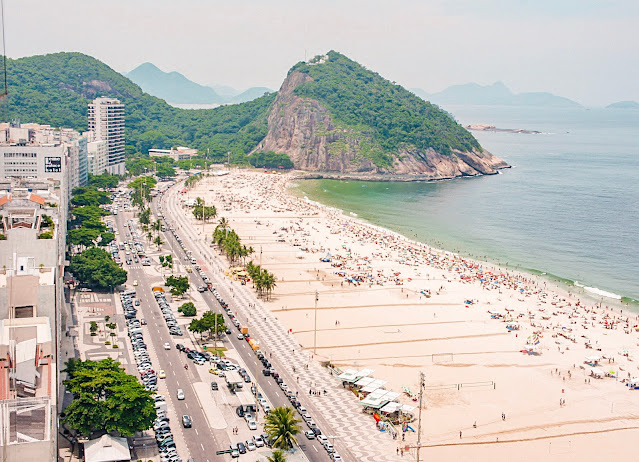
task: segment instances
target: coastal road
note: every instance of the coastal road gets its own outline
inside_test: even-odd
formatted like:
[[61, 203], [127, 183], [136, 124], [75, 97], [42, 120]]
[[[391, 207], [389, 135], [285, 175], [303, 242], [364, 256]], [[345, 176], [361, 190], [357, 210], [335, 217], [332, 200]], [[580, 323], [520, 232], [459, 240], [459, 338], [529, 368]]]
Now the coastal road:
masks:
[[[153, 364], [154, 370], [164, 369], [166, 373], [166, 379], [159, 379], [165, 382], [168, 390], [167, 402], [171, 401], [174, 409], [178, 417], [178, 421], [171, 420], [170, 425], [174, 434], [181, 432], [188, 448], [189, 456], [198, 462], [210, 462], [228, 460], [229, 456], [216, 456], [215, 451], [222, 449], [227, 449], [228, 445], [223, 446], [220, 442], [226, 440], [224, 432], [211, 430], [205, 416], [192, 384], [200, 381], [195, 367], [184, 370], [186, 359], [175, 349], [173, 339], [170, 334], [156, 302], [151, 289], [154, 282], [141, 265], [133, 265], [126, 268], [129, 272], [128, 281], [137, 280], [139, 285], [135, 288], [140, 304], [138, 312], [138, 319], [144, 318], [147, 322], [147, 330], [148, 334], [143, 337], [149, 348], [153, 348], [159, 360], [159, 364]], [[132, 213], [122, 212], [116, 216], [117, 227], [120, 234], [120, 240], [124, 241], [128, 230], [124, 224], [130, 218], [134, 218]], [[193, 428], [182, 428], [181, 415], [191, 415], [193, 422]], [[185, 400], [177, 400], [176, 394], [179, 387], [185, 391]], [[165, 350], [163, 346], [168, 341], [173, 347], [169, 350]], [[184, 461], [189, 459], [180, 454]]]
[[[273, 378], [262, 375], [263, 366], [253, 351], [245, 340], [239, 340], [236, 335], [239, 331], [235, 328], [215, 297], [208, 291], [202, 293], [204, 300], [211, 311], [224, 314], [226, 323], [233, 332], [227, 339], [238, 353], [259, 389], [267, 398], [273, 407], [292, 406]], [[317, 440], [307, 440], [305, 436], [300, 433], [298, 440], [300, 447], [311, 462], [325, 462], [331, 459]], [[229, 291], [228, 282], [222, 283], [216, 275], [216, 268], [212, 267], [209, 276], [215, 287], [229, 305], [232, 311], [236, 313], [235, 300]], [[175, 258], [186, 261], [186, 255], [170, 230], [164, 233], [165, 241], [170, 247]], [[300, 392], [300, 400], [310, 413], [315, 421], [326, 434], [328, 426], [323, 422], [319, 412], [314, 412], [314, 407], [304, 401], [304, 393]], [[200, 253], [185, 233], [181, 233], [177, 230], [186, 246], [196, 257]], [[197, 287], [205, 284], [197, 272], [187, 273], [191, 285]], [[283, 377], [287, 376], [285, 369], [277, 358], [269, 358], [274, 367]], [[156, 217], [159, 211], [156, 199], [151, 207]], [[290, 378], [285, 380], [291, 389], [295, 389], [294, 379]], [[200, 255], [198, 262], [202, 267], [211, 265], [203, 260]], [[299, 426], [304, 431], [309, 429], [303, 421]], [[263, 423], [264, 416], [260, 413], [258, 417], [260, 424]], [[168, 223], [174, 224], [170, 216], [166, 216]], [[162, 214], [168, 212], [163, 209]]]

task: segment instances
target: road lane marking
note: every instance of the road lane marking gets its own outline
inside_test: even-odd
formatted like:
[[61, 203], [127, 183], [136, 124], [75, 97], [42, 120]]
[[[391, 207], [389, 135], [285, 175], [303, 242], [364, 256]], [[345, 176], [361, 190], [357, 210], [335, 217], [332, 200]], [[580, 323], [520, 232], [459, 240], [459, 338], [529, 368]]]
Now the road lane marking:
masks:
[[199, 435], [198, 431], [196, 428], [195, 431], [196, 435], [200, 436]]
[[205, 450], [203, 445], [201, 442], [201, 447], [203, 451]]
[[312, 446], [315, 451], [318, 452], [317, 448], [314, 446]]

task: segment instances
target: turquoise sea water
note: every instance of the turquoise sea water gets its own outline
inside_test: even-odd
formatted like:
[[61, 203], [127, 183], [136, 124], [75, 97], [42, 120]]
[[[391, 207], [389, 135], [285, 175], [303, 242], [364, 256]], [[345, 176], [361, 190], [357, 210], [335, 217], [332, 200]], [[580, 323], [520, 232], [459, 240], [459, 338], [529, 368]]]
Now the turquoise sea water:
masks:
[[532, 272], [544, 273], [562, 281], [582, 286], [589, 295], [608, 303], [622, 295], [622, 301], [635, 303], [639, 298], [639, 279], [637, 273], [639, 226], [639, 111], [592, 109], [560, 110], [476, 106], [446, 108], [461, 124], [486, 123], [502, 128], [520, 128], [542, 131], [540, 135], [483, 132], [473, 132], [484, 148], [513, 165], [499, 175], [432, 183], [398, 183], [316, 180], [299, 182], [299, 193], [319, 202], [342, 209], [372, 223], [400, 232], [406, 236], [438, 247]]

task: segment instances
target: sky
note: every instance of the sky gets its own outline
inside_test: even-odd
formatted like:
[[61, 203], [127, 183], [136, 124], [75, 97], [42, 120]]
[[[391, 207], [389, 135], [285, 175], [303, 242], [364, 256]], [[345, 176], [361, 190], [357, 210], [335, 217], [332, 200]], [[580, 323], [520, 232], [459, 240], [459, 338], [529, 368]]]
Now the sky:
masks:
[[515, 92], [546, 91], [575, 100], [587, 106], [599, 106], [622, 100], [639, 100], [639, 0], [203, 0], [4, 0], [6, 54], [12, 58], [62, 51], [80, 51], [101, 60], [119, 72], [127, 72], [144, 62], [151, 62], [165, 71], [177, 71], [202, 85], [222, 84], [241, 89], [256, 85], [278, 90], [289, 68], [297, 62], [334, 49], [407, 88], [420, 88], [432, 93], [452, 85], [474, 82], [487, 85], [500, 80]]

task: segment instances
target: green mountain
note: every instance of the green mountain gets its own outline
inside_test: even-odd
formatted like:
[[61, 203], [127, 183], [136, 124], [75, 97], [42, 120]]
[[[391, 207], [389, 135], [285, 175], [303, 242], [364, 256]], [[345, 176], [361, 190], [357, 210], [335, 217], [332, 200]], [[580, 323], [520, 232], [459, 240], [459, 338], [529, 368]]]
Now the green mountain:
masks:
[[177, 145], [191, 146], [210, 153], [213, 158], [223, 159], [230, 152], [235, 160], [245, 162], [247, 154], [259, 152], [287, 154], [296, 168], [321, 172], [386, 175], [389, 180], [401, 175], [414, 179], [438, 179], [481, 174], [492, 174], [509, 165], [481, 148], [472, 135], [440, 109], [336, 52], [330, 52], [307, 63], [299, 63], [291, 69], [278, 94], [268, 94], [249, 102], [204, 110], [185, 110], [172, 107], [163, 100], [145, 93], [140, 87], [98, 60], [80, 53], [60, 53], [8, 60], [9, 97], [3, 101], [5, 122], [16, 119], [84, 130], [87, 125], [87, 103], [98, 96], [116, 97], [125, 104], [125, 117], [127, 153], [146, 152], [150, 148], [167, 148]]
[[171, 103], [196, 104], [210, 104], [226, 102], [226, 99], [217, 94], [213, 89], [196, 83], [190, 80], [183, 75], [177, 72], [172, 72], [168, 73], [161, 70], [151, 63], [147, 62], [140, 65], [125, 75], [129, 79], [141, 87], [145, 92]]
[[607, 106], [606, 105], [606, 109], [624, 109], [639, 110], [639, 103], [634, 101], [621, 101], [619, 102], [613, 103]]
[[174, 108], [162, 100], [143, 92], [141, 88], [103, 63], [83, 53], [59, 53], [8, 60], [8, 97], [5, 101], [2, 114], [6, 122], [15, 119], [83, 130], [87, 129], [87, 103], [96, 97], [103, 96], [119, 98], [125, 105], [125, 133], [128, 153], [140, 152], [145, 153], [151, 148], [169, 148], [176, 145], [192, 146], [201, 150], [209, 150], [211, 155], [226, 158], [228, 151], [239, 157], [251, 151], [264, 137], [267, 131], [267, 114], [275, 95], [266, 96], [247, 103], [206, 110], [185, 110]]
[[290, 70], [273, 104], [268, 120], [269, 130], [265, 139], [259, 144], [258, 150], [288, 153], [297, 168], [332, 174], [393, 174], [430, 179], [440, 179], [461, 176], [497, 173], [497, 169], [507, 167], [506, 163], [483, 150], [475, 138], [441, 109], [421, 99], [401, 86], [392, 83], [339, 53], [332, 51], [306, 63], [300, 62]]

